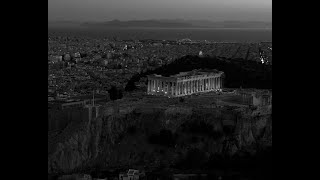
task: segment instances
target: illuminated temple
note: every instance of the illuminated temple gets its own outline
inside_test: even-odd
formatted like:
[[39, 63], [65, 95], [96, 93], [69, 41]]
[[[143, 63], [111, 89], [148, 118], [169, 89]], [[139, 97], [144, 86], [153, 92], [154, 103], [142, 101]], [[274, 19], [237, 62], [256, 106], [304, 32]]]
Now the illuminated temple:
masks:
[[204, 92], [217, 91], [221, 90], [223, 84], [223, 80], [224, 74], [222, 71], [214, 70], [194, 70], [187, 72], [180, 72], [179, 74], [173, 75], [168, 77], [155, 74], [146, 76], [148, 77], [148, 85], [147, 94], [152, 95], [162, 95], [170, 97], [178, 97], [198, 93]]

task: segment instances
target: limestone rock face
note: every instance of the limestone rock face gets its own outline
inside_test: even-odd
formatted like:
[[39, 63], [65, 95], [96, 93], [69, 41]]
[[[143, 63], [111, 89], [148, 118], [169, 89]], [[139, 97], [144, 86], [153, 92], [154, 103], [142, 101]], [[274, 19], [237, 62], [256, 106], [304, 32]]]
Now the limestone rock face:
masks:
[[67, 172], [73, 170], [73, 169], [82, 165], [86, 162], [93, 158], [96, 158], [99, 150], [98, 145], [100, 138], [101, 131], [102, 121], [101, 119], [96, 119], [89, 123], [83, 123], [74, 131], [69, 134], [69, 129], [66, 129], [61, 136], [65, 137], [53, 147], [53, 151], [48, 153], [48, 173], [59, 172]]
[[[253, 116], [245, 111], [240, 111], [211, 108], [165, 107], [144, 108], [137, 106], [138, 107], [115, 110], [111, 108], [106, 108], [101, 116], [91, 122], [83, 123], [75, 128], [73, 131], [67, 129], [62, 133], [64, 138], [60, 138], [55, 144], [49, 146], [48, 159], [48, 173], [67, 172], [71, 172], [82, 167], [90, 167], [98, 164], [107, 167], [133, 166], [138, 165], [157, 166], [165, 162], [169, 163], [178, 161], [182, 157], [191, 149], [198, 149], [203, 152], [208, 156], [214, 154], [226, 154], [231, 156], [244, 151], [253, 154], [260, 148], [272, 146], [272, 118], [270, 114], [259, 115]], [[166, 147], [152, 144], [147, 140], [150, 135], [159, 133], [163, 128], [177, 135], [178, 139], [173, 147]], [[184, 132], [187, 124], [206, 124], [209, 134], [196, 134], [188, 132]], [[226, 128], [232, 129], [227, 133]]]

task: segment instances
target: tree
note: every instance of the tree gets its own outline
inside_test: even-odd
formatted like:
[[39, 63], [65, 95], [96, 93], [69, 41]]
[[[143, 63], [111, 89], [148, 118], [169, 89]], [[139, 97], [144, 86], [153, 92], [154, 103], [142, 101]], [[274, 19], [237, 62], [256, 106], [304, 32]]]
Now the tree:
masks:
[[110, 99], [113, 100], [113, 101], [117, 99], [121, 99], [123, 96], [122, 91], [118, 89], [114, 86], [113, 85], [109, 91], [108, 90], [110, 97]]
[[127, 92], [135, 90], [136, 88], [135, 82], [133, 80], [129, 80], [129, 81], [126, 86], [125, 88], [125, 92], [126, 90]]

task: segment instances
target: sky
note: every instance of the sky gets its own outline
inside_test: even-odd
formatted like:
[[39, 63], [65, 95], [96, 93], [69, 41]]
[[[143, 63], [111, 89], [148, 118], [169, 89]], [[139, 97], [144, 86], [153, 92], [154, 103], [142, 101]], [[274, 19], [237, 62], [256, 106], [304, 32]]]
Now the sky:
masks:
[[181, 19], [204, 20], [220, 21], [227, 20], [254, 21], [272, 21], [272, 0], [48, 0], [48, 20], [51, 21], [67, 20], [76, 21], [107, 21], [116, 19], [121, 20], [133, 20], [156, 19]]

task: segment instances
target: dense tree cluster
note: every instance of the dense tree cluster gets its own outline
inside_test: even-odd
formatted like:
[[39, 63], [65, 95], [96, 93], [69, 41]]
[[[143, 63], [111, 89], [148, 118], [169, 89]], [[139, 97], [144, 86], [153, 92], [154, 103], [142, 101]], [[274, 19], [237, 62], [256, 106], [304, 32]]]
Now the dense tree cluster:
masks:
[[110, 96], [110, 99], [114, 101], [114, 100], [121, 99], [123, 97], [122, 90], [118, 89], [116, 88], [118, 87], [112, 86], [110, 90], [108, 92]]

